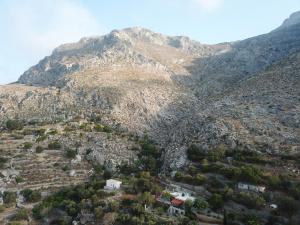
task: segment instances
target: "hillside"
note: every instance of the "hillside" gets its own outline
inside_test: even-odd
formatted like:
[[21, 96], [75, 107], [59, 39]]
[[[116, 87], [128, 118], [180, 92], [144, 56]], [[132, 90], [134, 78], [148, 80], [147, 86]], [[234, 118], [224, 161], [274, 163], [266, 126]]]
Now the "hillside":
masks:
[[7, 118], [16, 118], [38, 121], [70, 120], [78, 116], [88, 119], [96, 116], [101, 117], [101, 121], [120, 131], [133, 133], [141, 136], [146, 133], [161, 147], [165, 149], [164, 156], [165, 168], [183, 166], [186, 162], [185, 150], [193, 143], [199, 143], [206, 149], [213, 149], [223, 143], [233, 148], [249, 149], [257, 151], [280, 152], [288, 150], [299, 152], [299, 100], [298, 53], [300, 49], [300, 25], [296, 15], [285, 21], [283, 26], [269, 33], [241, 41], [211, 45], [202, 44], [185, 37], [170, 37], [141, 28], [131, 28], [113, 31], [105, 36], [81, 39], [78, 43], [66, 44], [55, 49], [50, 57], [48, 56], [24, 73], [16, 84], [0, 87], [0, 116], [4, 122]]

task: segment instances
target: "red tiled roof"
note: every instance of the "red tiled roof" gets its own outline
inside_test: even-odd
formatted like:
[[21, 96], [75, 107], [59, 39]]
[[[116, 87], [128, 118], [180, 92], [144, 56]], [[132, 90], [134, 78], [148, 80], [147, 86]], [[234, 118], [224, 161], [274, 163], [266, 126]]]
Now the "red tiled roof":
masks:
[[171, 201], [172, 205], [176, 206], [180, 206], [180, 205], [184, 204], [184, 201], [183, 201], [175, 198]]

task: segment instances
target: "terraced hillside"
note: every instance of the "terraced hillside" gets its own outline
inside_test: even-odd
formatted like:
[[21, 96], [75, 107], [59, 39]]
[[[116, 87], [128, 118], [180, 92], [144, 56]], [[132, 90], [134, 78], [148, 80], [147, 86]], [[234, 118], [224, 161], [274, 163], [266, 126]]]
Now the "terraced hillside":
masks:
[[135, 153], [131, 150], [135, 144], [126, 137], [121, 137], [113, 133], [98, 132], [93, 130], [93, 124], [84, 123], [84, 125], [73, 121], [72, 125], [66, 124], [61, 124], [37, 126], [26, 126], [23, 130], [17, 131], [1, 131], [0, 151], [2, 161], [0, 170], [1, 176], [1, 188], [7, 191], [14, 191], [26, 189], [36, 189], [53, 191], [59, 187], [73, 185], [83, 183], [89, 180], [89, 177], [93, 175], [93, 165], [105, 165], [109, 168], [114, 169], [118, 164], [135, 159]]

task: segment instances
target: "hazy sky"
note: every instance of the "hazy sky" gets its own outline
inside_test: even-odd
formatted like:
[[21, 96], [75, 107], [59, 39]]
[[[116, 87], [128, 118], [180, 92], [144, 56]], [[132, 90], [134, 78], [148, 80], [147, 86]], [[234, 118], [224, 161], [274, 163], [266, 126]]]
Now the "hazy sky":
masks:
[[108, 0], [0, 0], [0, 25], [1, 29], [0, 42], [0, 84], [16, 81], [19, 76], [31, 66], [35, 64], [45, 56], [51, 54], [52, 49], [63, 43], [77, 41], [84, 36], [99, 35], [104, 34], [112, 30], [135, 26], [139, 26], [151, 29], [155, 31], [170, 35], [185, 35], [204, 43], [214, 43], [238, 40], [268, 32], [281, 24], [291, 13], [300, 10], [300, 0]]

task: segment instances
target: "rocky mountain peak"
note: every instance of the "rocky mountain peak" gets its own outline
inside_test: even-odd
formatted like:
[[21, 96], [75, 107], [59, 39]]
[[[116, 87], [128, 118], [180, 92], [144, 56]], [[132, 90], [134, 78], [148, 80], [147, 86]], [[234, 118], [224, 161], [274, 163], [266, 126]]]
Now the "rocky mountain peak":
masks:
[[290, 15], [290, 17], [283, 22], [283, 24], [277, 29], [281, 29], [289, 27], [294, 25], [298, 25], [296, 24], [300, 25], [300, 11], [298, 11]]

